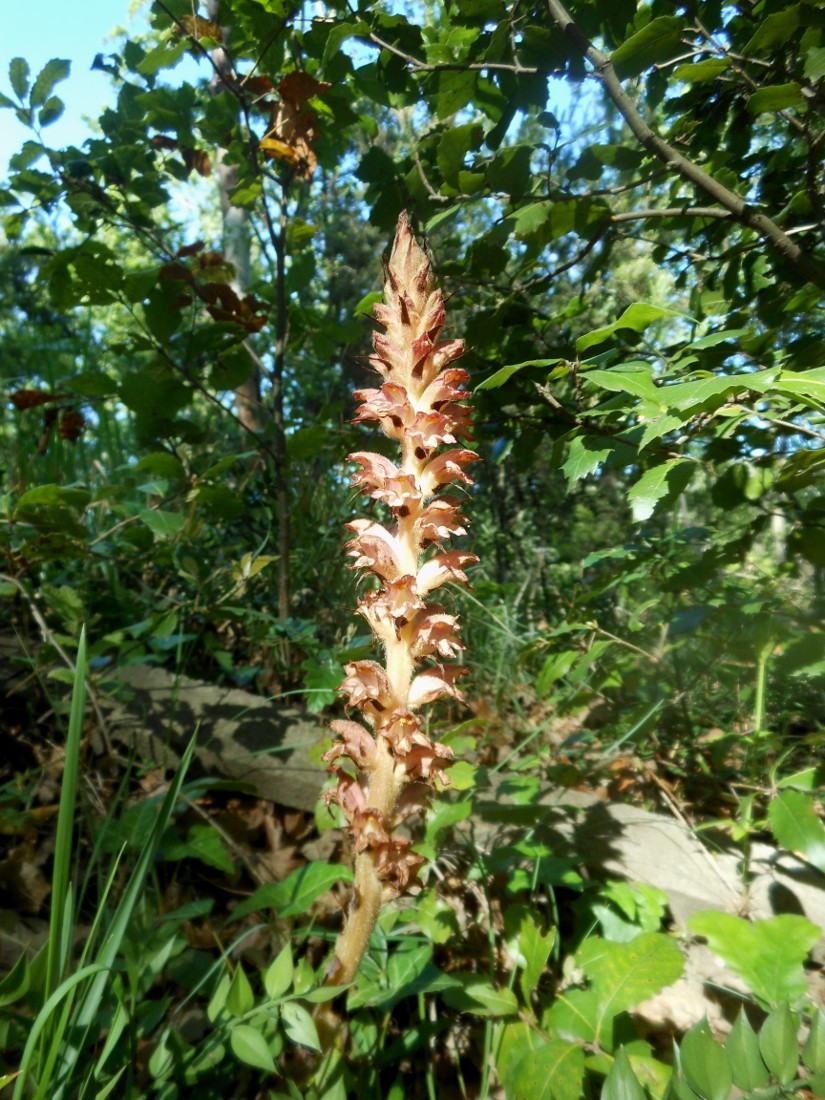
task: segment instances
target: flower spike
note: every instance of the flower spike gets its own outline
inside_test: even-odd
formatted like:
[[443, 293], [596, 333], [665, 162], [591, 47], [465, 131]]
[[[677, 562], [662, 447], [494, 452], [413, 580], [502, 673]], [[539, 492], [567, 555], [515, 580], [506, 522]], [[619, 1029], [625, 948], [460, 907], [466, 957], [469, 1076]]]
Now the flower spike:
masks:
[[441, 606], [424, 602], [429, 593], [447, 583], [468, 584], [464, 567], [478, 560], [470, 553], [444, 547], [451, 537], [466, 534], [458, 498], [439, 494], [444, 486], [474, 484], [466, 468], [479, 457], [457, 441], [471, 441], [470, 411], [464, 402], [468, 372], [452, 365], [465, 351], [462, 339], [440, 340], [445, 318], [443, 295], [435, 283], [429, 258], [416, 241], [406, 212], [401, 213], [385, 274], [384, 301], [373, 309], [378, 326], [369, 363], [381, 378], [380, 387], [355, 391], [359, 405], [354, 422], [377, 422], [384, 434], [401, 445], [398, 464], [378, 453], [359, 451], [348, 457], [358, 467], [351, 482], [363, 495], [382, 502], [393, 515], [388, 527], [370, 519], [355, 519], [346, 526], [355, 534], [346, 546], [354, 569], [379, 581], [361, 596], [357, 607], [383, 651], [384, 663], [366, 659], [349, 663], [340, 691], [366, 724], [340, 719], [330, 726], [337, 739], [324, 758], [339, 781], [326, 797], [343, 811], [356, 853], [353, 899], [326, 976], [331, 984], [346, 984], [355, 977], [381, 906], [407, 889], [424, 861], [410, 849], [410, 840], [393, 834], [399, 822], [428, 807], [428, 792], [435, 782], [446, 783], [452, 750], [428, 738], [419, 709], [442, 697], [463, 698], [456, 682], [466, 669], [451, 663], [463, 650], [457, 619]]

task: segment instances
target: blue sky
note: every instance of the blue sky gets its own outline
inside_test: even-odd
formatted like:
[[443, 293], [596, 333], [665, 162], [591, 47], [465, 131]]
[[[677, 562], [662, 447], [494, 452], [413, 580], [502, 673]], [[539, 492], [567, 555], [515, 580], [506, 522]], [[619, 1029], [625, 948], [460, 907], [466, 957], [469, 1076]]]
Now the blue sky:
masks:
[[[82, 0], [74, 5], [62, 0], [8, 0], [4, 3], [3, 33], [0, 37], [0, 92], [11, 97], [8, 75], [11, 58], [19, 56], [28, 60], [33, 78], [50, 58], [69, 59], [72, 66], [70, 77], [54, 90], [66, 104], [65, 115], [43, 132], [47, 143], [59, 147], [72, 143], [80, 143], [89, 134], [83, 116], [96, 117], [104, 105], [112, 100], [108, 74], [90, 69], [96, 53], [112, 49], [111, 33], [117, 28], [128, 26], [133, 29], [143, 23], [140, 13], [129, 19], [130, 0]], [[4, 173], [10, 155], [19, 148], [29, 132], [15, 119], [13, 111], [5, 109], [0, 111], [0, 176]]]

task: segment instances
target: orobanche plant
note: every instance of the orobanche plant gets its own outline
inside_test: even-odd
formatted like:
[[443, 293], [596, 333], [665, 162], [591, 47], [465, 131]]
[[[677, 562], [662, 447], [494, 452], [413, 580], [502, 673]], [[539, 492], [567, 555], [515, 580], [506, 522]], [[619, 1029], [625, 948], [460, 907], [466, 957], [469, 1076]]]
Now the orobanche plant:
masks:
[[355, 533], [346, 550], [355, 559], [352, 567], [378, 580], [361, 595], [357, 606], [383, 651], [384, 663], [364, 659], [347, 664], [341, 689], [350, 707], [359, 709], [366, 725], [348, 719], [332, 722], [337, 739], [325, 757], [339, 779], [329, 798], [340, 806], [355, 844], [355, 885], [346, 921], [327, 973], [328, 981], [341, 985], [353, 980], [382, 905], [405, 890], [424, 861], [396, 831], [400, 821], [426, 808], [428, 788], [444, 777], [453, 752], [426, 734], [419, 708], [442, 697], [462, 698], [456, 682], [466, 668], [442, 664], [462, 651], [456, 617], [427, 597], [449, 582], [467, 583], [464, 567], [477, 559], [467, 551], [443, 549], [450, 537], [465, 534], [459, 500], [440, 491], [453, 482], [473, 483], [464, 468], [479, 456], [455, 443], [470, 438], [470, 410], [463, 403], [467, 371], [450, 365], [464, 353], [462, 339], [439, 341], [445, 321], [443, 294], [436, 288], [429, 258], [416, 240], [405, 211], [400, 215], [389, 261], [385, 266], [384, 302], [375, 306], [375, 317], [383, 332], [375, 332], [370, 364], [384, 380], [380, 388], [355, 392], [361, 403], [355, 422], [374, 421], [401, 448], [398, 466], [382, 454], [361, 451], [348, 457], [359, 466], [352, 483], [391, 511], [393, 521], [387, 525], [362, 517], [347, 525]]

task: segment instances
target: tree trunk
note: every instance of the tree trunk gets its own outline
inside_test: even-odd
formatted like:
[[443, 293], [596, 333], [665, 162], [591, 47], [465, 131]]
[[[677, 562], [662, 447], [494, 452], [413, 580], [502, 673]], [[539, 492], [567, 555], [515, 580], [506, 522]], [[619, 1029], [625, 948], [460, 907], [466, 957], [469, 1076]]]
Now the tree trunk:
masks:
[[[230, 196], [238, 181], [237, 167], [225, 163], [226, 149], [218, 148], [216, 156], [217, 174], [222, 216], [224, 258], [235, 267], [231, 285], [240, 298], [246, 294], [251, 280], [250, 245], [251, 236], [248, 209], [233, 206]], [[250, 358], [250, 375], [234, 392], [237, 417], [245, 429], [256, 434], [265, 429], [260, 389], [260, 375], [256, 364]], [[212, 51], [212, 60], [216, 70], [209, 88], [214, 96], [220, 89], [224, 80], [229, 83], [236, 79], [231, 59], [225, 49], [220, 47]], [[219, 4], [217, 0], [208, 0], [208, 19], [217, 21]]]

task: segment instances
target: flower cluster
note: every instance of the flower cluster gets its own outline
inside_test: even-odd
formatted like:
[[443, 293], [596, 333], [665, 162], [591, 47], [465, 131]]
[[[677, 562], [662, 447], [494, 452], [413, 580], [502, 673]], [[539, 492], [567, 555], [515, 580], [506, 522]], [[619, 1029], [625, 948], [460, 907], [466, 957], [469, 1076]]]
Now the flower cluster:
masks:
[[439, 340], [446, 319], [442, 292], [435, 288], [430, 261], [415, 239], [406, 213], [401, 214], [385, 275], [384, 302], [375, 306], [375, 317], [383, 332], [375, 332], [370, 363], [382, 380], [380, 387], [355, 392], [360, 403], [355, 422], [374, 422], [401, 447], [399, 464], [378, 453], [360, 452], [348, 456], [358, 467], [352, 484], [390, 510], [394, 520], [389, 527], [369, 519], [357, 519], [348, 525], [354, 536], [346, 547], [354, 568], [378, 579], [378, 586], [364, 592], [357, 606], [383, 651], [384, 663], [366, 659], [349, 663], [341, 690], [351, 708], [359, 710], [366, 724], [345, 719], [331, 724], [337, 739], [325, 757], [339, 779], [328, 797], [340, 806], [353, 837], [356, 856], [354, 897], [327, 978], [344, 983], [354, 977], [382, 903], [404, 891], [423, 861], [394, 830], [399, 821], [426, 806], [427, 788], [437, 779], [443, 781], [453, 753], [425, 733], [420, 707], [442, 697], [462, 698], [456, 682], [466, 669], [442, 662], [456, 658], [463, 649], [455, 615], [427, 598], [447, 583], [467, 584], [464, 567], [477, 560], [473, 554], [445, 547], [450, 537], [466, 533], [459, 499], [441, 491], [453, 483], [473, 484], [466, 468], [478, 455], [461, 445], [471, 439], [470, 411], [463, 402], [467, 371], [451, 365], [464, 353], [463, 340]]

